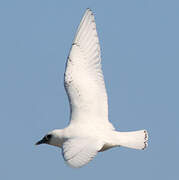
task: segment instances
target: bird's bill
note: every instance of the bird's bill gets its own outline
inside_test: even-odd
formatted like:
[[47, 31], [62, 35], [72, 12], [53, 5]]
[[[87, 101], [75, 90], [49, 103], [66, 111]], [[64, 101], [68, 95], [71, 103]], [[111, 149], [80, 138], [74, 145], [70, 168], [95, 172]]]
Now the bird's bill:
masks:
[[37, 145], [38, 145], [46, 143], [46, 139], [44, 138], [42, 139], [36, 143], [34, 144]]

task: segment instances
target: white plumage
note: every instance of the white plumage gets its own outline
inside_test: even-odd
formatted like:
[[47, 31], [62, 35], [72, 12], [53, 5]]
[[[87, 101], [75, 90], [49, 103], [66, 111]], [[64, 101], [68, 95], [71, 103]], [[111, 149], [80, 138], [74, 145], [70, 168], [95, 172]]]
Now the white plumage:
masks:
[[101, 58], [99, 41], [96, 29], [96, 26], [93, 13], [90, 9], [87, 9], [83, 17], [79, 26], [70, 51], [69, 56], [67, 60], [64, 81], [65, 88], [68, 95], [71, 112], [69, 126], [63, 129], [54, 130], [50, 132], [41, 140], [36, 144], [40, 144], [44, 143], [56, 146], [62, 148], [63, 156], [66, 162], [73, 167], [80, 167], [86, 164], [99, 152], [104, 151], [112, 147], [121, 146], [138, 149], [144, 149], [147, 145], [148, 135], [146, 130], [135, 131], [131, 132], [120, 132], [116, 131], [108, 119], [108, 103], [107, 96], [101, 65]]
[[77, 31], [67, 62], [66, 70], [65, 75], [65, 86], [67, 93], [69, 97], [72, 115], [71, 118], [72, 121], [77, 119], [76, 116], [79, 115], [82, 117], [82, 115], [87, 116], [99, 117], [99, 121], [108, 122], [108, 108], [107, 97], [103, 75], [101, 67], [101, 61], [100, 48], [99, 41], [96, 29], [96, 25], [94, 20], [94, 16], [90, 10], [88, 9], [85, 13], [84, 17], [82, 19]]

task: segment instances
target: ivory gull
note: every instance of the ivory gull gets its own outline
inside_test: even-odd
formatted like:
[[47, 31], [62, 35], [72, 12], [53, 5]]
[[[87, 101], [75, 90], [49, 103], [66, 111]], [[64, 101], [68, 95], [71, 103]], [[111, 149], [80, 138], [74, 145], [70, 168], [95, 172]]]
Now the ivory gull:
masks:
[[71, 111], [70, 116], [70, 123], [66, 128], [53, 130], [46, 135], [39, 141], [35, 144], [38, 145], [44, 143], [62, 148], [62, 153], [65, 161], [72, 167], [78, 168], [86, 164], [93, 159], [98, 152], [104, 151], [110, 148], [120, 146], [137, 149], [145, 149], [147, 146], [148, 135], [146, 130], [142, 130], [129, 132], [122, 132], [116, 131], [112, 124], [108, 121], [108, 103], [106, 90], [101, 65], [101, 58], [99, 41], [96, 29], [96, 26], [93, 13], [90, 9], [87, 9], [78, 27], [69, 55], [67, 59], [66, 68], [64, 79], [64, 84], [68, 97]]

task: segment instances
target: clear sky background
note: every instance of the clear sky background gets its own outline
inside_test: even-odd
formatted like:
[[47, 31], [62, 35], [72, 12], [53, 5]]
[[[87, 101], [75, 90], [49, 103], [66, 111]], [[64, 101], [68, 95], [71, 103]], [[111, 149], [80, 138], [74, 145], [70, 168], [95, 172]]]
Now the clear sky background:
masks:
[[[159, 179], [166, 180], [179, 178], [178, 170], [179, 154], [179, 39], [179, 1], [169, 0], [113, 0], [107, 1], [85, 0], [62, 0], [0, 0], [0, 133], [1, 137], [0, 144], [0, 179], [50, 180], [71, 179], [85, 180], [98, 179], [144, 180]], [[117, 129], [122, 131], [148, 129], [150, 139], [148, 150], [140, 151], [124, 148], [115, 148], [99, 154], [91, 163], [81, 169], [71, 169], [65, 164], [61, 155], [61, 150], [55, 147], [43, 145], [37, 147], [33, 144], [49, 131], [56, 128], [64, 128], [69, 120], [69, 105], [63, 85], [63, 78], [66, 59], [78, 25], [87, 7], [92, 9], [95, 15], [102, 53], [102, 63], [109, 100], [109, 119]]]

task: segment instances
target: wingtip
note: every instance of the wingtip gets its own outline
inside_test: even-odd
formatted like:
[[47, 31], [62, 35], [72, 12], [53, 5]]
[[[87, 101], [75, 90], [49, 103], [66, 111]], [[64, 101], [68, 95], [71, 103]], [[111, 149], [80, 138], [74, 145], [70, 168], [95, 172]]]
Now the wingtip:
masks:
[[87, 7], [86, 12], [91, 12], [89, 13], [93, 14], [93, 12], [89, 7], [88, 9]]
[[89, 8], [86, 8], [86, 11], [93, 11]]

